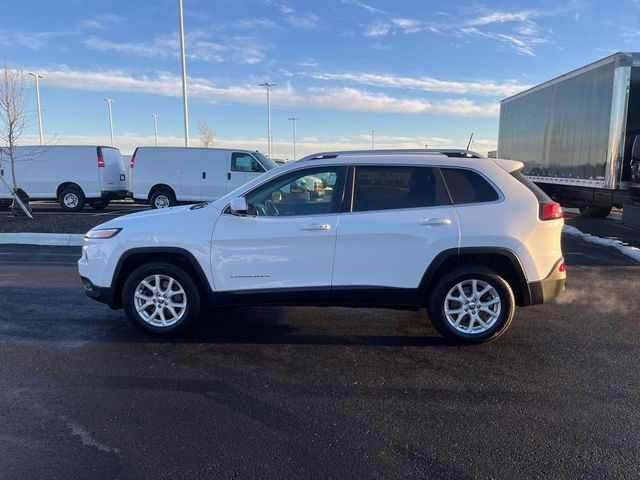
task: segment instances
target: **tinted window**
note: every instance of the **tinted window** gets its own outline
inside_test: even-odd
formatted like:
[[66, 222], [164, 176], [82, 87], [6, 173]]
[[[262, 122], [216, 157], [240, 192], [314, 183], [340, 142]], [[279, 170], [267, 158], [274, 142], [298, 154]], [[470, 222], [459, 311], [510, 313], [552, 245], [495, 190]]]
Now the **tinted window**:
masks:
[[458, 169], [442, 168], [441, 171], [454, 204], [462, 204], [488, 202], [499, 200], [499, 196], [495, 189], [478, 173], [467, 169]]
[[536, 197], [540, 202], [548, 202], [552, 201], [550, 197], [546, 193], [530, 180], [523, 175], [522, 170], [518, 170], [511, 173], [511, 175], [528, 188]]
[[260, 164], [252, 155], [245, 153], [232, 153], [231, 167], [232, 171], [249, 172], [265, 172], [264, 168]]
[[326, 214], [339, 211], [342, 198], [341, 194], [344, 181], [344, 173], [347, 167], [322, 167], [300, 170], [278, 177], [259, 187], [248, 194], [246, 198], [251, 214], [259, 216], [281, 216]]
[[366, 167], [356, 167], [354, 189], [353, 211], [366, 211], [425, 207], [449, 204], [449, 200], [437, 170], [426, 167], [412, 167], [368, 166]]

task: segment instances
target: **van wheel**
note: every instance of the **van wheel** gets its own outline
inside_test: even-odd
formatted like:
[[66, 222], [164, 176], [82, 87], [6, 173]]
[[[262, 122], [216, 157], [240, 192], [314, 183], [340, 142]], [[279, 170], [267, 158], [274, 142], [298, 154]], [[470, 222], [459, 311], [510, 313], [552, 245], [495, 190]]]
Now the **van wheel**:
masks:
[[139, 267], [131, 273], [124, 283], [122, 295], [123, 307], [128, 318], [138, 327], [144, 331], [151, 333], [165, 335], [175, 334], [182, 331], [194, 323], [199, 317], [201, 299], [199, 289], [188, 273], [173, 264], [161, 262], [153, 262]]
[[64, 189], [61, 193], [58, 199], [61, 206], [63, 210], [68, 211], [74, 212], [81, 211], [84, 207], [86, 199], [82, 191], [79, 187], [75, 186], [71, 186]]
[[110, 199], [100, 199], [96, 200], [92, 200], [88, 201], [89, 205], [94, 209], [98, 210], [102, 210], [108, 207], [110, 203]]
[[598, 218], [602, 218], [606, 217], [610, 214], [612, 207], [608, 206], [593, 206], [587, 204], [587, 205], [580, 207], [580, 212], [581, 216], [587, 217]]
[[153, 209], [168, 208], [174, 206], [177, 204], [175, 197], [173, 193], [169, 191], [164, 189], [160, 189], [155, 191], [150, 198], [150, 203]]
[[438, 282], [429, 300], [428, 311], [433, 326], [446, 338], [461, 343], [483, 343], [497, 338], [507, 330], [513, 318], [515, 310], [515, 299], [511, 288], [507, 282], [495, 272], [482, 266], [472, 266], [455, 269]]

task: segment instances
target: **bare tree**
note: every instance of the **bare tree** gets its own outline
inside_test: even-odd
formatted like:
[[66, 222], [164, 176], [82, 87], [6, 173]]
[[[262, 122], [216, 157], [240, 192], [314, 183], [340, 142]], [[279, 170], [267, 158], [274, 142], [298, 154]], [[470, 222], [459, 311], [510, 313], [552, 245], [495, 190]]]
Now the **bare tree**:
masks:
[[198, 127], [200, 135], [200, 139], [202, 144], [205, 148], [209, 148], [209, 146], [213, 146], [215, 143], [215, 135], [213, 131], [209, 129], [209, 128], [205, 120], [200, 120], [198, 123]]
[[25, 111], [28, 98], [26, 90], [27, 75], [22, 68], [11, 69], [6, 62], [0, 74], [0, 168], [5, 160], [9, 162], [13, 188], [8, 187], [4, 178], [0, 178], [13, 193], [14, 201], [31, 217], [18, 196], [18, 184], [15, 171], [15, 164], [18, 158], [15, 149], [17, 143], [26, 128], [26, 118]]

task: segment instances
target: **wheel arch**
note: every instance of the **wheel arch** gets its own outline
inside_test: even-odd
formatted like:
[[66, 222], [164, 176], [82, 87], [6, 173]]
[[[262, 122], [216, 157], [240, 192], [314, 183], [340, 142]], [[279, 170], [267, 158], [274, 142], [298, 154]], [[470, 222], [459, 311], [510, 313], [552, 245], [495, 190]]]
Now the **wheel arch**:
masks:
[[56, 198], [59, 198], [62, 192], [66, 189], [71, 187], [75, 187], [79, 189], [86, 198], [86, 195], [84, 191], [81, 186], [74, 182], [68, 181], [69, 182], [64, 182], [60, 184], [57, 188], [56, 193]]
[[188, 273], [193, 276], [193, 280], [197, 284], [203, 299], [206, 299], [210, 295], [211, 289], [209, 282], [200, 264], [192, 253], [184, 249], [176, 247], [142, 247], [128, 250], [122, 254], [116, 265], [113, 276], [111, 287], [111, 300], [108, 305], [113, 309], [122, 307], [122, 290], [127, 277], [138, 267], [146, 263], [157, 261], [173, 264], [183, 269]]
[[522, 264], [516, 254], [509, 249], [496, 247], [466, 247], [458, 249], [456, 248], [443, 251], [434, 259], [424, 274], [419, 287], [423, 302], [427, 301], [428, 295], [440, 279], [453, 268], [466, 265], [482, 265], [496, 272], [507, 281], [511, 288], [518, 306], [526, 306], [532, 303], [531, 293]]
[[154, 184], [150, 189], [147, 196], [147, 200], [151, 203], [151, 198], [154, 194], [155, 193], [160, 190], [167, 190], [173, 194], [175, 200], [176, 196], [176, 193], [174, 189], [174, 188], [169, 185], [165, 184]]

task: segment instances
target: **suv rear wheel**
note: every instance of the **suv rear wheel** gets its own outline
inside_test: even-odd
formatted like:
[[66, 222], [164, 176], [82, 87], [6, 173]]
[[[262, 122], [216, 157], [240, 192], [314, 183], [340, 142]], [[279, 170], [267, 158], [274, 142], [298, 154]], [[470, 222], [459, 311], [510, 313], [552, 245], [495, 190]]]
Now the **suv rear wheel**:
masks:
[[200, 293], [198, 287], [187, 272], [173, 264], [161, 262], [153, 262], [139, 267], [132, 272], [124, 283], [122, 296], [124, 309], [127, 316], [133, 323], [144, 331], [156, 334], [174, 334], [182, 331], [197, 320], [200, 310]]
[[464, 343], [481, 343], [493, 340], [505, 332], [513, 319], [515, 308], [515, 299], [511, 288], [507, 282], [495, 272], [482, 266], [461, 267], [446, 275], [437, 284], [430, 298], [428, 306], [429, 315], [433, 325], [445, 338]]

